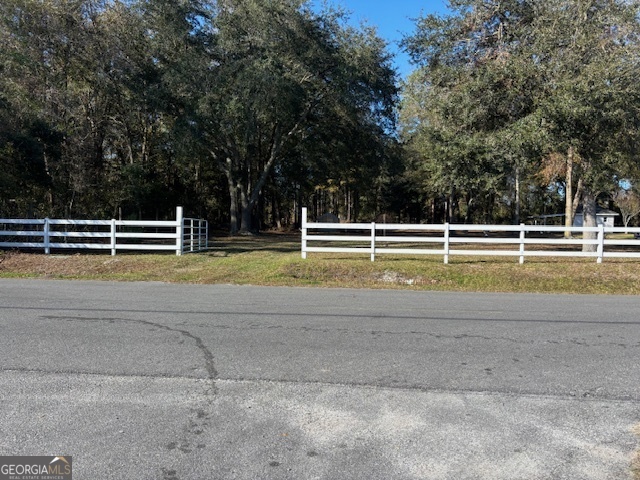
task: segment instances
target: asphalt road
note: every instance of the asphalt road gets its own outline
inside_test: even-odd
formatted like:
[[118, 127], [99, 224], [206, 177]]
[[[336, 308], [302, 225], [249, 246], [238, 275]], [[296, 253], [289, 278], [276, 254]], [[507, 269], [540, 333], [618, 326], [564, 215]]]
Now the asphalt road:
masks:
[[630, 462], [640, 442], [633, 432], [640, 422], [640, 298], [613, 296], [557, 296], [176, 285], [157, 283], [72, 282], [0, 279], [0, 455], [72, 455], [75, 479], [510, 479], [631, 479]]

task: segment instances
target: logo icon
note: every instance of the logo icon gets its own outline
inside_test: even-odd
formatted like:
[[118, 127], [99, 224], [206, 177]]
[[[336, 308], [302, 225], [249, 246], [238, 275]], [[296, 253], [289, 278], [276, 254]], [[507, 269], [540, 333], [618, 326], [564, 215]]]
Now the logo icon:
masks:
[[0, 480], [72, 480], [72, 456], [0, 456]]

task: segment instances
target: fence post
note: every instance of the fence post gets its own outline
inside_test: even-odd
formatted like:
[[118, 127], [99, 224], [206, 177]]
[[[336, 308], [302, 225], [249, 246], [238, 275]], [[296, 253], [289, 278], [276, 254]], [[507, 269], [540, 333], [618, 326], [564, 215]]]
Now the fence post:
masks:
[[205, 220], [205, 249], [208, 250], [208, 243], [209, 231], [208, 220]]
[[448, 264], [449, 262], [450, 237], [450, 225], [449, 223], [445, 223], [444, 228], [444, 264]]
[[111, 242], [111, 255], [114, 256], [116, 255], [116, 220], [112, 218], [111, 223], [111, 228], [110, 232]]
[[45, 252], [45, 254], [50, 254], [50, 226], [49, 219], [48, 217], [44, 219], [43, 232], [43, 240]]
[[375, 222], [371, 222], [371, 261], [374, 262], [375, 260], [375, 242], [376, 230], [375, 226], [376, 226]]
[[597, 262], [598, 264], [602, 263], [603, 259], [604, 251], [604, 224], [599, 224], [598, 234], [597, 257]]
[[524, 239], [525, 241], [525, 224], [521, 223], [520, 226], [521, 227], [520, 234], [520, 256], [519, 263], [522, 264], [524, 263], [525, 244]]
[[184, 238], [183, 227], [183, 206], [177, 206], [176, 209], [176, 255], [178, 256], [182, 255], [183, 251]]
[[301, 255], [302, 259], [307, 259], [307, 239], [306, 241], [307, 233], [307, 207], [302, 207], [301, 220], [302, 239], [301, 240]]

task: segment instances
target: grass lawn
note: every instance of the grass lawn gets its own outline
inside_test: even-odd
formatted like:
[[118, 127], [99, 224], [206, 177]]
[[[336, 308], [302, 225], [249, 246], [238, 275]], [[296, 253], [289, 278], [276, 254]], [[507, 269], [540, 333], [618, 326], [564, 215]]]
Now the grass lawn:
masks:
[[281, 286], [367, 288], [500, 292], [619, 294], [640, 294], [640, 260], [623, 260], [605, 259], [604, 264], [597, 264], [594, 259], [543, 258], [527, 258], [524, 265], [519, 265], [517, 257], [451, 257], [448, 265], [443, 264], [442, 256], [407, 256], [379, 255], [373, 263], [366, 254], [310, 254], [306, 260], [301, 259], [299, 237], [294, 235], [265, 234], [254, 237], [218, 237], [211, 242], [211, 248], [207, 253], [187, 254], [180, 257], [170, 254], [119, 254], [113, 257], [103, 253], [77, 253], [59, 252], [48, 256], [38, 253], [0, 252], [0, 277], [20, 277], [133, 281], [156, 281], [209, 284], [245, 284]]

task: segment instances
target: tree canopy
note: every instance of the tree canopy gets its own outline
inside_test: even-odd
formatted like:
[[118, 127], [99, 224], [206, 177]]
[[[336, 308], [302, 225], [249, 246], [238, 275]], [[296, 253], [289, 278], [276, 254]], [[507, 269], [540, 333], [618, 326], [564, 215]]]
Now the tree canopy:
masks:
[[[231, 231], [253, 231], [266, 222], [295, 222], [295, 209], [331, 184], [344, 190], [346, 201], [334, 202], [333, 208], [356, 213], [362, 204], [377, 208], [364, 182], [381, 177], [390, 158], [397, 86], [386, 45], [371, 28], [348, 28], [343, 14], [329, 10], [315, 13], [304, 2], [291, 0], [194, 1], [142, 0], [121, 1], [75, 0], [9, 0], [0, 6], [0, 25], [4, 46], [0, 54], [0, 119], [0, 160], [4, 171], [0, 209], [7, 215], [167, 215], [180, 202], [193, 212], [230, 224]], [[318, 208], [331, 208], [326, 198]]]
[[169, 217], [177, 204], [237, 234], [271, 227], [294, 228], [304, 205], [316, 216], [331, 211], [345, 220], [374, 219], [381, 214], [405, 221], [520, 222], [531, 215], [566, 211], [569, 223], [578, 203], [583, 203], [587, 222], [595, 220], [595, 202], [617, 197], [623, 181], [636, 188], [639, 183], [638, 152], [640, 126], [639, 1], [632, 0], [454, 0], [447, 15], [428, 15], [416, 20], [416, 30], [402, 42], [417, 69], [399, 85], [386, 44], [370, 25], [350, 26], [342, 10], [319, 10], [302, 0], [3, 0], [0, 9], [0, 216]]
[[[595, 218], [595, 199], [599, 191], [608, 191], [637, 159], [639, 106], [638, 3], [621, 0], [509, 0], [497, 2], [478, 0], [458, 0], [452, 3], [453, 13], [446, 17], [430, 15], [419, 20], [415, 34], [405, 39], [405, 46], [420, 68], [408, 79], [401, 117], [402, 136], [419, 167], [427, 172], [425, 179], [435, 195], [448, 196], [451, 205], [459, 195], [466, 196], [467, 211], [474, 200], [486, 202], [485, 212], [498, 205], [507, 206], [514, 222], [520, 219], [520, 201], [525, 193], [548, 188], [551, 179], [540, 175], [551, 160], [561, 155], [576, 164], [570, 175], [579, 176], [585, 212]], [[565, 196], [572, 198], [571, 182], [565, 181]], [[540, 204], [529, 204], [530, 211], [540, 210]], [[520, 186], [522, 179], [528, 179], [526, 189]]]

